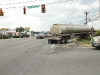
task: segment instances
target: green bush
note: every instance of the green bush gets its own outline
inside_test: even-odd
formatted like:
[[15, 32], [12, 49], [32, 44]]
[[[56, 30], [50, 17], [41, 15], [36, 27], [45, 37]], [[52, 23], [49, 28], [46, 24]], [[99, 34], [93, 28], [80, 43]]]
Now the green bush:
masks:
[[89, 40], [85, 39], [81, 39], [78, 41], [85, 43], [86, 44], [90, 44], [90, 40], [88, 39]]
[[93, 36], [88, 36], [85, 38], [83, 39], [91, 40]]
[[82, 38], [75, 37], [75, 39], [79, 41], [83, 39], [87, 40], [91, 40], [93, 36], [85, 36], [87, 37], [80, 39]]
[[2, 35], [1, 34], [0, 39], [7, 39], [11, 37], [7, 35], [6, 35]]
[[2, 39], [2, 36], [0, 36], [0, 39]]
[[90, 44], [90, 39], [91, 41], [92, 36], [87, 36], [87, 37], [83, 39], [75, 37], [76, 40], [82, 42], [86, 44]]
[[100, 30], [99, 30], [93, 35], [96, 36], [100, 36]]

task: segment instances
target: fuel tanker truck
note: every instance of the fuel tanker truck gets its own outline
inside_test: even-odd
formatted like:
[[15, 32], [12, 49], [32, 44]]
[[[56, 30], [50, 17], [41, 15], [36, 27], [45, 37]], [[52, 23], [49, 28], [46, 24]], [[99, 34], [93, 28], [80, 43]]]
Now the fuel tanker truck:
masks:
[[94, 31], [94, 28], [92, 27], [87, 26], [89, 25], [81, 25], [67, 24], [53, 24], [53, 26], [51, 26], [50, 30], [51, 36], [52, 37], [48, 38], [48, 43], [50, 44], [56, 42], [58, 44], [62, 44], [60, 43], [64, 44], [62, 43], [68, 43], [69, 42], [69, 38], [70, 40], [72, 35], [77, 36], [81, 38], [85, 38], [84, 37], [92, 35]]

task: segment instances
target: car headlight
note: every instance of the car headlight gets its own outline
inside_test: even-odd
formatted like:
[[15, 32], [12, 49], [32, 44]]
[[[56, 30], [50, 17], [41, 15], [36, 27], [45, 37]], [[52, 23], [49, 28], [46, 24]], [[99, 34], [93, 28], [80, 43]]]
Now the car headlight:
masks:
[[94, 41], [98, 41], [98, 39], [94, 39]]

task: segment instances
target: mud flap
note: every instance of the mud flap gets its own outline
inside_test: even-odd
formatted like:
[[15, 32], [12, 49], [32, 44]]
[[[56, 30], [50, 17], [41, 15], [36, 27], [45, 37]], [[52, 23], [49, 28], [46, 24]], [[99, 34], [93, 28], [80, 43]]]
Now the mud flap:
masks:
[[48, 39], [48, 44], [51, 44], [52, 43], [51, 39]]

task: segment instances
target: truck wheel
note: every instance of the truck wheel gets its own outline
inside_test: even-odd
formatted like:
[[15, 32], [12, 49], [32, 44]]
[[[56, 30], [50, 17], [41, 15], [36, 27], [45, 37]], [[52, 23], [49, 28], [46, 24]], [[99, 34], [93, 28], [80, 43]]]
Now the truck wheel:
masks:
[[38, 37], [35, 38], [40, 39]]
[[70, 42], [68, 41], [70, 40], [66, 40], [66, 43]]
[[66, 39], [66, 43], [70, 42], [69, 41], [67, 37]]
[[63, 44], [64, 44], [66, 40], [64, 39], [66, 38], [62, 37], [61, 42]]
[[51, 40], [49, 38], [48, 40], [48, 44], [51, 44]]
[[61, 40], [57, 40], [57, 44], [61, 44]]
[[100, 49], [100, 47], [95, 47], [98, 49]]

